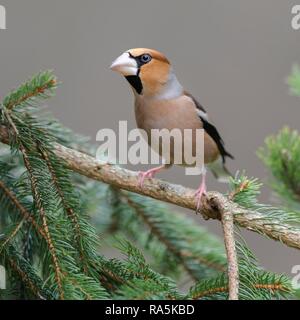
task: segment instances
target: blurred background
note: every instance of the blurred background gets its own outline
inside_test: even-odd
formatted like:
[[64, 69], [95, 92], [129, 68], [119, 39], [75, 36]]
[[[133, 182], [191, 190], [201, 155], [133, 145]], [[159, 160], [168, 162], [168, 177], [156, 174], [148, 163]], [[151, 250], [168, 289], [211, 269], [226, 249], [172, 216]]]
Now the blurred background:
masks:
[[[0, 0], [0, 4], [7, 8], [7, 30], [0, 30], [0, 97], [4, 96], [7, 92], [32, 75], [42, 70], [53, 69], [62, 84], [55, 98], [48, 102], [53, 114], [63, 123], [77, 132], [91, 137], [91, 141], [96, 143], [96, 132], [102, 128], [117, 129], [119, 120], [129, 120], [129, 129], [135, 127], [132, 93], [124, 79], [109, 70], [110, 63], [125, 50], [135, 47], [149, 47], [164, 52], [171, 61], [180, 81], [199, 101], [207, 110], [223, 136], [228, 150], [236, 157], [227, 164], [231, 171], [246, 170], [247, 175], [257, 177], [267, 184], [268, 178], [267, 171], [256, 155], [257, 149], [263, 145], [266, 136], [276, 133], [285, 125], [299, 130], [300, 108], [299, 98], [290, 95], [286, 80], [294, 63], [300, 63], [300, 32], [291, 28], [291, 9], [295, 1], [254, 0], [250, 1], [228, 0], [145, 1], [87, 0]], [[244, 236], [264, 267], [270, 270], [290, 274], [292, 266], [300, 263], [299, 252], [249, 232], [243, 232]], [[199, 184], [199, 177], [185, 176], [183, 168], [173, 168], [159, 177], [194, 188]], [[196, 221], [219, 235], [221, 227], [215, 222], [205, 222], [199, 217], [195, 217]], [[209, 175], [208, 185], [210, 190], [226, 191], [225, 186], [219, 184]], [[272, 194], [265, 185], [260, 201], [270, 203], [274, 200]], [[174, 209], [193, 216], [192, 212], [173, 207]]]

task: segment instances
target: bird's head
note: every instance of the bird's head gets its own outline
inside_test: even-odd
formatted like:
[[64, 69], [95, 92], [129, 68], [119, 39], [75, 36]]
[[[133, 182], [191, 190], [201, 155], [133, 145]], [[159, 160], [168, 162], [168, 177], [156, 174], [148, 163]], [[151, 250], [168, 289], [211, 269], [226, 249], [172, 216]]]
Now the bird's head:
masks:
[[177, 94], [182, 92], [182, 88], [178, 82], [173, 72], [169, 60], [161, 53], [153, 49], [139, 48], [127, 50], [115, 60], [110, 67], [113, 71], [117, 71], [125, 77], [133, 88], [135, 94], [147, 97], [163, 97], [165, 96], [171, 98], [173, 94]]

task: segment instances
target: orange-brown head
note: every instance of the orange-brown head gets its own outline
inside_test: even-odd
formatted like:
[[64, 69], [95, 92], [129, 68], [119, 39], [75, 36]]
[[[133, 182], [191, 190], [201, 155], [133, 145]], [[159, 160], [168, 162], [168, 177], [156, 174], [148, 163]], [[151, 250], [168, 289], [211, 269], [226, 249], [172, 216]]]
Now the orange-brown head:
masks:
[[120, 73], [126, 78], [133, 88], [135, 93], [138, 95], [142, 95], [145, 97], [167, 97], [171, 91], [181, 92], [183, 91], [174, 74], [169, 61], [163, 54], [153, 49], [141, 48], [134, 49], [131, 49], [125, 52], [114, 61], [111, 66], [111, 69]]

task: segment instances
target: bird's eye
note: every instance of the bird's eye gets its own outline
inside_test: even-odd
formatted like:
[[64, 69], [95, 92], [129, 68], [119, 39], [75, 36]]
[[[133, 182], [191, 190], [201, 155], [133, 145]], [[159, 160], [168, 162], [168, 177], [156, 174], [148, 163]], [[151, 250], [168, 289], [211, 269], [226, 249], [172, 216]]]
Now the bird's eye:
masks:
[[143, 63], [147, 63], [151, 61], [152, 57], [148, 54], [144, 54], [140, 57], [140, 61]]

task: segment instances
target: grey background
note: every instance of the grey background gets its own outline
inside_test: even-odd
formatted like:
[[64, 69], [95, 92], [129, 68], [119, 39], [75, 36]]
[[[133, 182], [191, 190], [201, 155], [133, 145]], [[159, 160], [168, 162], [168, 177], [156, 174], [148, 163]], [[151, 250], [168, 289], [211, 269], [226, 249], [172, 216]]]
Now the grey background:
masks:
[[[245, 170], [249, 176], [254, 176], [266, 181], [267, 172], [255, 153], [267, 135], [275, 133], [285, 124], [299, 130], [300, 104], [299, 98], [290, 96], [285, 80], [295, 62], [300, 62], [300, 32], [291, 29], [291, 9], [296, 1], [266, 0], [241, 1], [237, 0], [176, 0], [168, 1], [150, 0], [105, 1], [87, 0], [0, 0], [0, 4], [5, 5], [7, 10], [7, 31], [0, 30], [0, 97], [39, 70], [52, 69], [63, 83], [57, 92], [57, 97], [48, 102], [56, 116], [67, 126], [79, 133], [90, 135], [95, 142], [96, 131], [102, 128], [117, 128], [118, 120], [127, 120], [134, 129], [133, 98], [126, 82], [108, 68], [113, 59], [126, 50], [133, 47], [146, 47], [155, 48], [165, 53], [173, 63], [177, 75], [182, 84], [199, 99], [208, 111], [225, 139], [228, 150], [235, 155], [236, 160], [229, 163], [230, 171]], [[247, 232], [246, 238], [264, 266], [274, 271], [290, 273], [293, 264], [300, 264], [299, 253], [282, 245]], [[195, 188], [199, 182], [197, 177], [185, 177], [183, 168], [174, 168], [160, 177]], [[210, 176], [208, 181], [209, 189], [224, 190], [224, 186], [220, 185]], [[206, 222], [196, 219], [215, 232], [220, 233], [220, 227], [214, 222]], [[262, 197], [262, 201], [271, 202], [271, 193], [265, 188]]]

